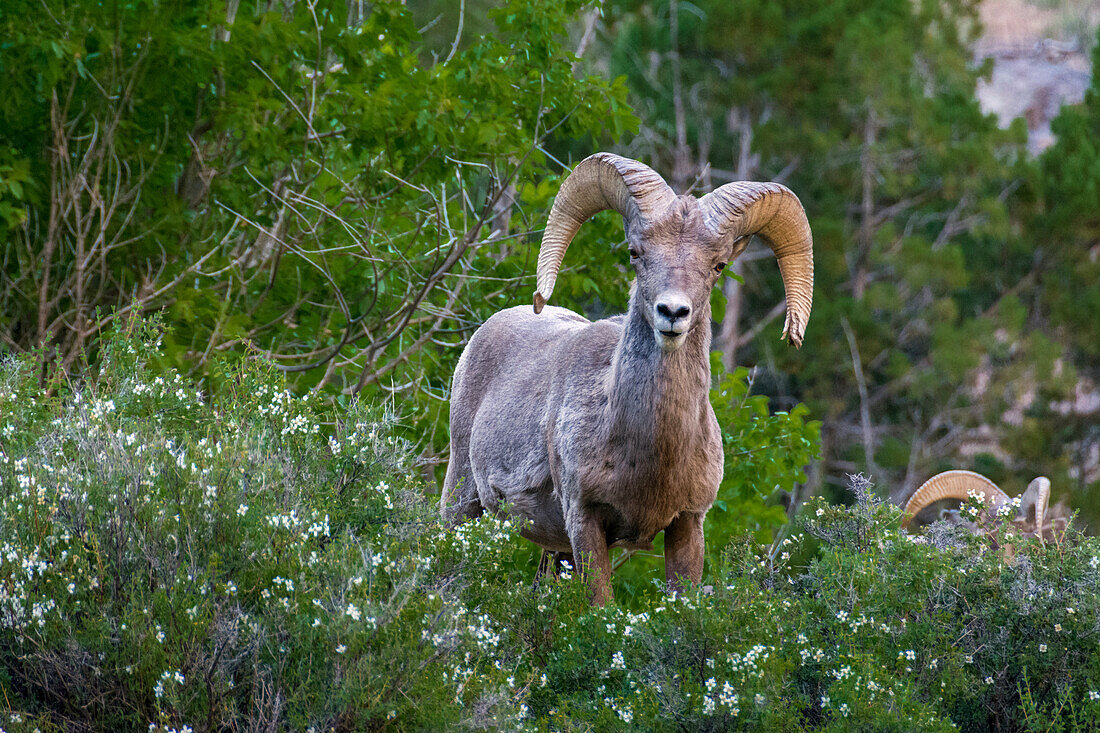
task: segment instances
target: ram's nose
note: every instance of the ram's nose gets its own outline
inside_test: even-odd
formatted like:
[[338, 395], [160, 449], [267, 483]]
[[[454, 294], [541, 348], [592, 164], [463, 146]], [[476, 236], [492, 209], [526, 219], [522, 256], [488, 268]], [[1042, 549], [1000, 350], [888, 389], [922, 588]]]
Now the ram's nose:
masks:
[[657, 329], [663, 335], [670, 338], [675, 338], [687, 330], [692, 310], [690, 302], [686, 297], [675, 293], [669, 293], [662, 296], [655, 305], [655, 315], [654, 322]]

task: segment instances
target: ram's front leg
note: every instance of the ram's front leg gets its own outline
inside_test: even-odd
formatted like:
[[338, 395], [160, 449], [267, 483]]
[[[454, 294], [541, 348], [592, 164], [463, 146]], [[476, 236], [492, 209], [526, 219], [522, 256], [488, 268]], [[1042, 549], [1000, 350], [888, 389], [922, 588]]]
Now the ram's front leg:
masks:
[[701, 581], [704, 561], [704, 544], [703, 521], [706, 512], [683, 512], [666, 528], [664, 533], [666, 582], [670, 591], [684, 590], [686, 582], [697, 584]]
[[602, 520], [597, 517], [583, 517], [576, 521], [570, 529], [570, 538], [574, 556], [582, 574], [589, 586], [593, 605], [604, 605], [612, 598], [611, 575], [611, 566], [606, 536]]

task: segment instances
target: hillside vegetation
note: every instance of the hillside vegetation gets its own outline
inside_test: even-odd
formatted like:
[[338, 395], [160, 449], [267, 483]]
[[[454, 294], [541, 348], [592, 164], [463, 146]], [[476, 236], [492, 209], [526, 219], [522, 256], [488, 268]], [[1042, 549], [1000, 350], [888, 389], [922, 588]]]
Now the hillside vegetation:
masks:
[[[223, 364], [218, 393], [201, 391], [163, 362], [157, 329], [130, 321], [103, 345], [99, 367], [78, 382], [39, 386], [33, 355], [0, 364], [0, 682], [6, 731], [445, 730], [469, 727], [515, 730], [1048, 730], [1092, 730], [1100, 720], [1100, 542], [1071, 531], [1056, 545], [1006, 535], [1001, 527], [976, 536], [951, 525], [935, 526], [922, 542], [899, 529], [900, 511], [875, 499], [865, 478], [852, 477], [853, 507], [810, 501], [785, 536], [768, 545], [734, 537], [706, 567], [705, 588], [671, 597], [654, 584], [614, 606], [591, 608], [583, 582], [571, 576], [533, 588], [527, 556], [515, 550], [515, 525], [488, 516], [452, 530], [441, 526], [390, 419], [359, 403], [337, 412], [317, 398], [293, 398], [276, 370], [263, 362]], [[994, 546], [1014, 545], [1012, 560]]]
[[[1025, 119], [1003, 128], [977, 104], [976, 89], [991, 69], [973, 57], [982, 32], [979, 2], [870, 0], [617, 0], [599, 5], [545, 0], [266, 4], [114, 4], [77, 0], [46, 14], [35, 0], [11, 0], [0, 7], [0, 295], [0, 350], [40, 353], [42, 370], [71, 373], [120, 314], [163, 313], [165, 359], [208, 384], [218, 378], [211, 365], [224, 353], [266, 356], [286, 375], [291, 392], [400, 403], [401, 433], [438, 475], [447, 458], [448, 383], [462, 345], [491, 312], [530, 300], [534, 258], [548, 206], [566, 169], [595, 150], [612, 150], [649, 163], [679, 190], [703, 193], [734, 178], [780, 180], [796, 191], [808, 212], [816, 243], [816, 304], [801, 352], [776, 346], [783, 297], [774, 259], [754, 243], [714, 296], [715, 346], [727, 371], [756, 366], [753, 395], [770, 397], [770, 409], [791, 412], [801, 403], [820, 424], [821, 459], [784, 480], [737, 487], [757, 500], [779, 488], [843, 501], [847, 473], [868, 472], [899, 501], [928, 476], [950, 467], [979, 469], [1014, 494], [1042, 473], [1089, 527], [1100, 520], [1100, 373], [1097, 360], [1100, 102], [1094, 90], [1050, 122], [1056, 141], [1037, 158], [1027, 155]], [[553, 299], [594, 318], [623, 310], [630, 285], [621, 224], [611, 213], [598, 215], [571, 249]], [[774, 531], [783, 518], [753, 510], [746, 528]]]
[[[0, 733], [43, 731], [679, 730], [1092, 731], [1100, 721], [1100, 468], [1100, 80], [1051, 121], [1052, 145], [1030, 156], [1024, 119], [1000, 128], [974, 96], [990, 65], [973, 60], [980, 29], [978, 0], [566, 0], [199, 3], [3, 0], [0, 16]], [[614, 604], [594, 609], [577, 574], [533, 586], [536, 550], [510, 521], [490, 516], [456, 528], [440, 524], [436, 482], [447, 459], [449, 380], [464, 343], [493, 311], [529, 301], [541, 227], [566, 170], [595, 150], [611, 150], [649, 163], [678, 190], [701, 194], [732, 179], [781, 180], [801, 197], [814, 232], [816, 297], [802, 351], [777, 346], [783, 302], [775, 259], [754, 242], [715, 289], [711, 400], [722, 429], [726, 473], [708, 520], [704, 585], [676, 597], [663, 589], [660, 550], [615, 556]], [[901, 529], [899, 502], [929, 475], [946, 468], [979, 469], [1014, 495], [1040, 473], [1077, 514], [1065, 536], [1046, 544], [984, 519], [976, 532], [936, 523], [920, 538]], [[553, 301], [595, 318], [623, 310], [631, 284], [620, 220], [599, 214], [571, 247]]]

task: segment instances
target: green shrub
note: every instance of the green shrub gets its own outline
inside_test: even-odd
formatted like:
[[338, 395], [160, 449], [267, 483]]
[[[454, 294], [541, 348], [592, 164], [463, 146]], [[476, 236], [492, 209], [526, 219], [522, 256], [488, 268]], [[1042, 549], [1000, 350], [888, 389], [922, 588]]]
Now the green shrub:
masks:
[[[338, 421], [327, 406], [312, 397], [292, 397], [272, 372], [256, 367], [228, 369], [223, 395], [204, 395], [171, 371], [157, 376], [147, 367], [155, 351], [155, 333], [140, 328], [130, 336], [119, 334], [107, 344], [100, 374], [51, 395], [36, 387], [31, 358], [5, 363], [0, 385], [0, 686], [10, 707], [32, 728], [121, 730], [172, 729], [219, 730], [269, 722], [288, 729], [376, 729], [392, 719], [415, 729], [455, 725], [475, 714], [497, 714], [505, 673], [483, 663], [500, 633], [485, 616], [463, 606], [458, 587], [464, 578], [492, 574], [510, 525], [490, 518], [450, 533], [438, 532], [435, 507], [427, 505], [402, 442], [391, 434], [389, 418], [359, 403]], [[479, 673], [455, 687], [440, 686], [442, 666], [454, 659]], [[455, 705], [455, 698], [472, 700], [470, 711]]]
[[218, 393], [204, 393], [170, 370], [157, 372], [157, 330], [132, 323], [105, 343], [101, 366], [78, 383], [41, 386], [33, 357], [6, 361], [0, 369], [0, 693], [5, 701], [4, 730], [449, 730], [463, 728], [547, 730], [1093, 730], [1100, 722], [1100, 542], [1072, 532], [1055, 544], [1011, 536], [1000, 526], [975, 535], [958, 526], [936, 524], [920, 539], [900, 530], [900, 510], [875, 500], [865, 479], [854, 477], [852, 508], [810, 500], [786, 536], [762, 545], [749, 535], [733, 540], [707, 572], [707, 588], [672, 597], [655, 588], [638, 592], [627, 606], [588, 607], [585, 586], [576, 576], [534, 586], [512, 523], [487, 517], [451, 530], [440, 525], [391, 417], [363, 403], [342, 412], [316, 397], [291, 397], [275, 371], [259, 363], [222, 365]]

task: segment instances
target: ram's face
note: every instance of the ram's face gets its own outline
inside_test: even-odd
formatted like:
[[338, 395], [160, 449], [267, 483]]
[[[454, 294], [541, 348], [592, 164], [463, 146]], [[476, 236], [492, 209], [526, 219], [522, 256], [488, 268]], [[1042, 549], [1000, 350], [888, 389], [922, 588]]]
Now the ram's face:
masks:
[[670, 206], [662, 217], [650, 225], [627, 233], [631, 263], [637, 275], [635, 296], [659, 346], [666, 352], [676, 351], [684, 344], [690, 331], [696, 328], [709, 328], [709, 305], [710, 292], [728, 261], [731, 252], [729, 247], [720, 244], [704, 224], [697, 201], [689, 196], [681, 196]]

